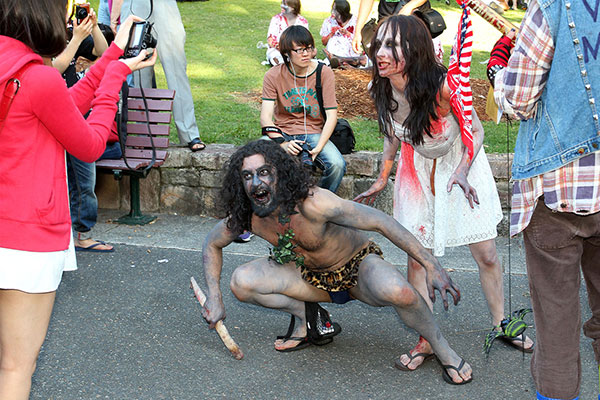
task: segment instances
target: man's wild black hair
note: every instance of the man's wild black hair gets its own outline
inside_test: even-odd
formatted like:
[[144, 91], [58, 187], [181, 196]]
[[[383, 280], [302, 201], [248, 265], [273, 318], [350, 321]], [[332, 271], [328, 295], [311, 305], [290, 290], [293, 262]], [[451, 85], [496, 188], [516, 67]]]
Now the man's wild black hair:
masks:
[[312, 178], [309, 171], [301, 166], [297, 158], [288, 154], [277, 144], [269, 140], [256, 140], [241, 147], [234, 153], [224, 167], [224, 179], [220, 194], [223, 214], [227, 221], [228, 229], [238, 234], [251, 229], [252, 206], [244, 188], [241, 174], [241, 170], [244, 159], [253, 155], [259, 154], [263, 156], [266, 164], [273, 166], [276, 179], [276, 193], [272, 193], [279, 202], [279, 214], [292, 215], [298, 204], [308, 197], [310, 188], [314, 186]]

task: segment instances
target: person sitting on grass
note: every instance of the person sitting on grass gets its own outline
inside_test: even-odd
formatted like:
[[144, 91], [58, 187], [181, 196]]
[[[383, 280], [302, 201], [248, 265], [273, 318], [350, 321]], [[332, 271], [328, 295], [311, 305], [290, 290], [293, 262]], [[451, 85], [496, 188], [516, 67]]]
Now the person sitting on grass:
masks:
[[332, 67], [337, 68], [340, 64], [345, 63], [354, 66], [365, 65], [368, 58], [355, 52], [352, 48], [352, 40], [354, 36], [356, 21], [356, 17], [350, 13], [350, 5], [347, 0], [334, 0], [332, 5], [331, 16], [324, 20], [320, 32], [322, 43], [327, 47], [323, 50], [329, 60]]
[[279, 45], [281, 34], [290, 26], [298, 25], [299, 26], [303, 26], [308, 29], [308, 22], [304, 17], [300, 15], [301, 5], [300, 0], [282, 0], [281, 5], [281, 13], [278, 14], [272, 17], [268, 30], [267, 37], [267, 42], [268, 48], [266, 52], [266, 56], [269, 63], [273, 66], [281, 64], [284, 61], [280, 51]]

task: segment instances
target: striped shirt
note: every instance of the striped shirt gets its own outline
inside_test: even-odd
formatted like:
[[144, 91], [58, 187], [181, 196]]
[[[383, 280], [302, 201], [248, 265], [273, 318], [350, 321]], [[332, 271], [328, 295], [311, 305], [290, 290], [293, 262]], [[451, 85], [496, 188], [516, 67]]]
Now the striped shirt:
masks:
[[[528, 9], [524, 17], [513, 53], [506, 68], [499, 71], [496, 76], [494, 94], [496, 102], [503, 111], [512, 116], [522, 120], [531, 118], [535, 115], [537, 103], [542, 95], [549, 73], [554, 53], [554, 44], [547, 22], [543, 16], [537, 0], [531, 0], [528, 5]], [[528, 226], [539, 198], [543, 195], [545, 205], [556, 212], [567, 212], [586, 215], [600, 211], [600, 152], [594, 152], [553, 171], [527, 179], [515, 181], [513, 185], [512, 206], [510, 221], [510, 234], [516, 235]]]

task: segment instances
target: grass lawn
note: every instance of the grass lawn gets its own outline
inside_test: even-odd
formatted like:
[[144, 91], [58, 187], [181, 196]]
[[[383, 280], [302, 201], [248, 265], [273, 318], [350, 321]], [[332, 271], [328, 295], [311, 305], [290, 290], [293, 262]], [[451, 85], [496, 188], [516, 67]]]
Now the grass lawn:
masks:
[[[265, 49], [257, 49], [257, 41], [266, 42], [266, 33], [271, 17], [279, 11], [280, 0], [258, 0], [235, 2], [224, 0], [212, 0], [204, 2], [184, 2], [178, 3], [187, 35], [186, 46], [188, 73], [194, 99], [196, 115], [201, 137], [205, 142], [242, 144], [260, 136], [259, 105], [256, 101], [249, 100], [250, 94], [260, 91], [264, 74], [268, 68], [259, 63], [265, 59]], [[500, 35], [498, 31], [478, 16], [472, 13], [474, 32], [474, 50], [472, 66], [472, 77], [486, 79], [484, 66], [481, 62], [487, 60], [491, 48]], [[382, 145], [376, 121], [362, 118], [354, 118], [350, 120], [357, 137], [357, 150], [382, 150]], [[331, 2], [327, 0], [303, 0], [301, 13], [309, 22], [309, 26], [317, 44], [321, 49], [319, 32], [322, 22], [329, 14]], [[446, 63], [458, 22], [460, 9], [453, 0], [449, 6], [442, 0], [431, 0], [432, 5], [444, 15], [448, 27], [441, 37], [446, 53]], [[488, 152], [506, 152], [506, 125], [486, 122], [484, 126], [486, 133], [485, 145]], [[518, 25], [523, 15], [523, 11], [507, 11], [504, 16]], [[156, 65], [158, 87], [168, 87], [161, 66]], [[359, 0], [349, 0], [353, 11], [357, 14]], [[510, 149], [513, 148], [517, 128], [513, 127]], [[171, 128], [171, 140], [178, 141], [174, 126]], [[91, 2], [97, 8], [97, 0]]]

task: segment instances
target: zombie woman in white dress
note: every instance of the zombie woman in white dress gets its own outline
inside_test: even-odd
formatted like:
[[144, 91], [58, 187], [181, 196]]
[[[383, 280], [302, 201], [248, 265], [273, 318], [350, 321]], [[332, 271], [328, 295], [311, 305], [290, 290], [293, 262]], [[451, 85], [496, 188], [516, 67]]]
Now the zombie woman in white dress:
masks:
[[[469, 245], [473, 257], [479, 268], [480, 281], [491, 315], [493, 325], [500, 329], [500, 323], [504, 318], [504, 298], [502, 272], [495, 247], [496, 225], [502, 220], [502, 212], [493, 176], [482, 146], [484, 131], [477, 114], [473, 111], [473, 130], [472, 158], [461, 136], [459, 123], [450, 106], [450, 90], [446, 82], [447, 70], [436, 58], [428, 30], [418, 18], [411, 16], [392, 16], [379, 27], [371, 48], [371, 58], [376, 60], [370, 92], [375, 101], [378, 112], [380, 128], [385, 135], [383, 158], [379, 177], [368, 190], [356, 197], [356, 201], [372, 204], [376, 197], [386, 186], [398, 148], [402, 147], [396, 175], [394, 193], [394, 217], [436, 256], [442, 256], [446, 247]], [[421, 338], [415, 348], [396, 361], [396, 367], [402, 370], [414, 370], [434, 354], [428, 342]], [[428, 302], [424, 268], [409, 256], [408, 261], [408, 280]], [[506, 339], [512, 345], [530, 352], [534, 343], [528, 338], [518, 337], [512, 340]]]

